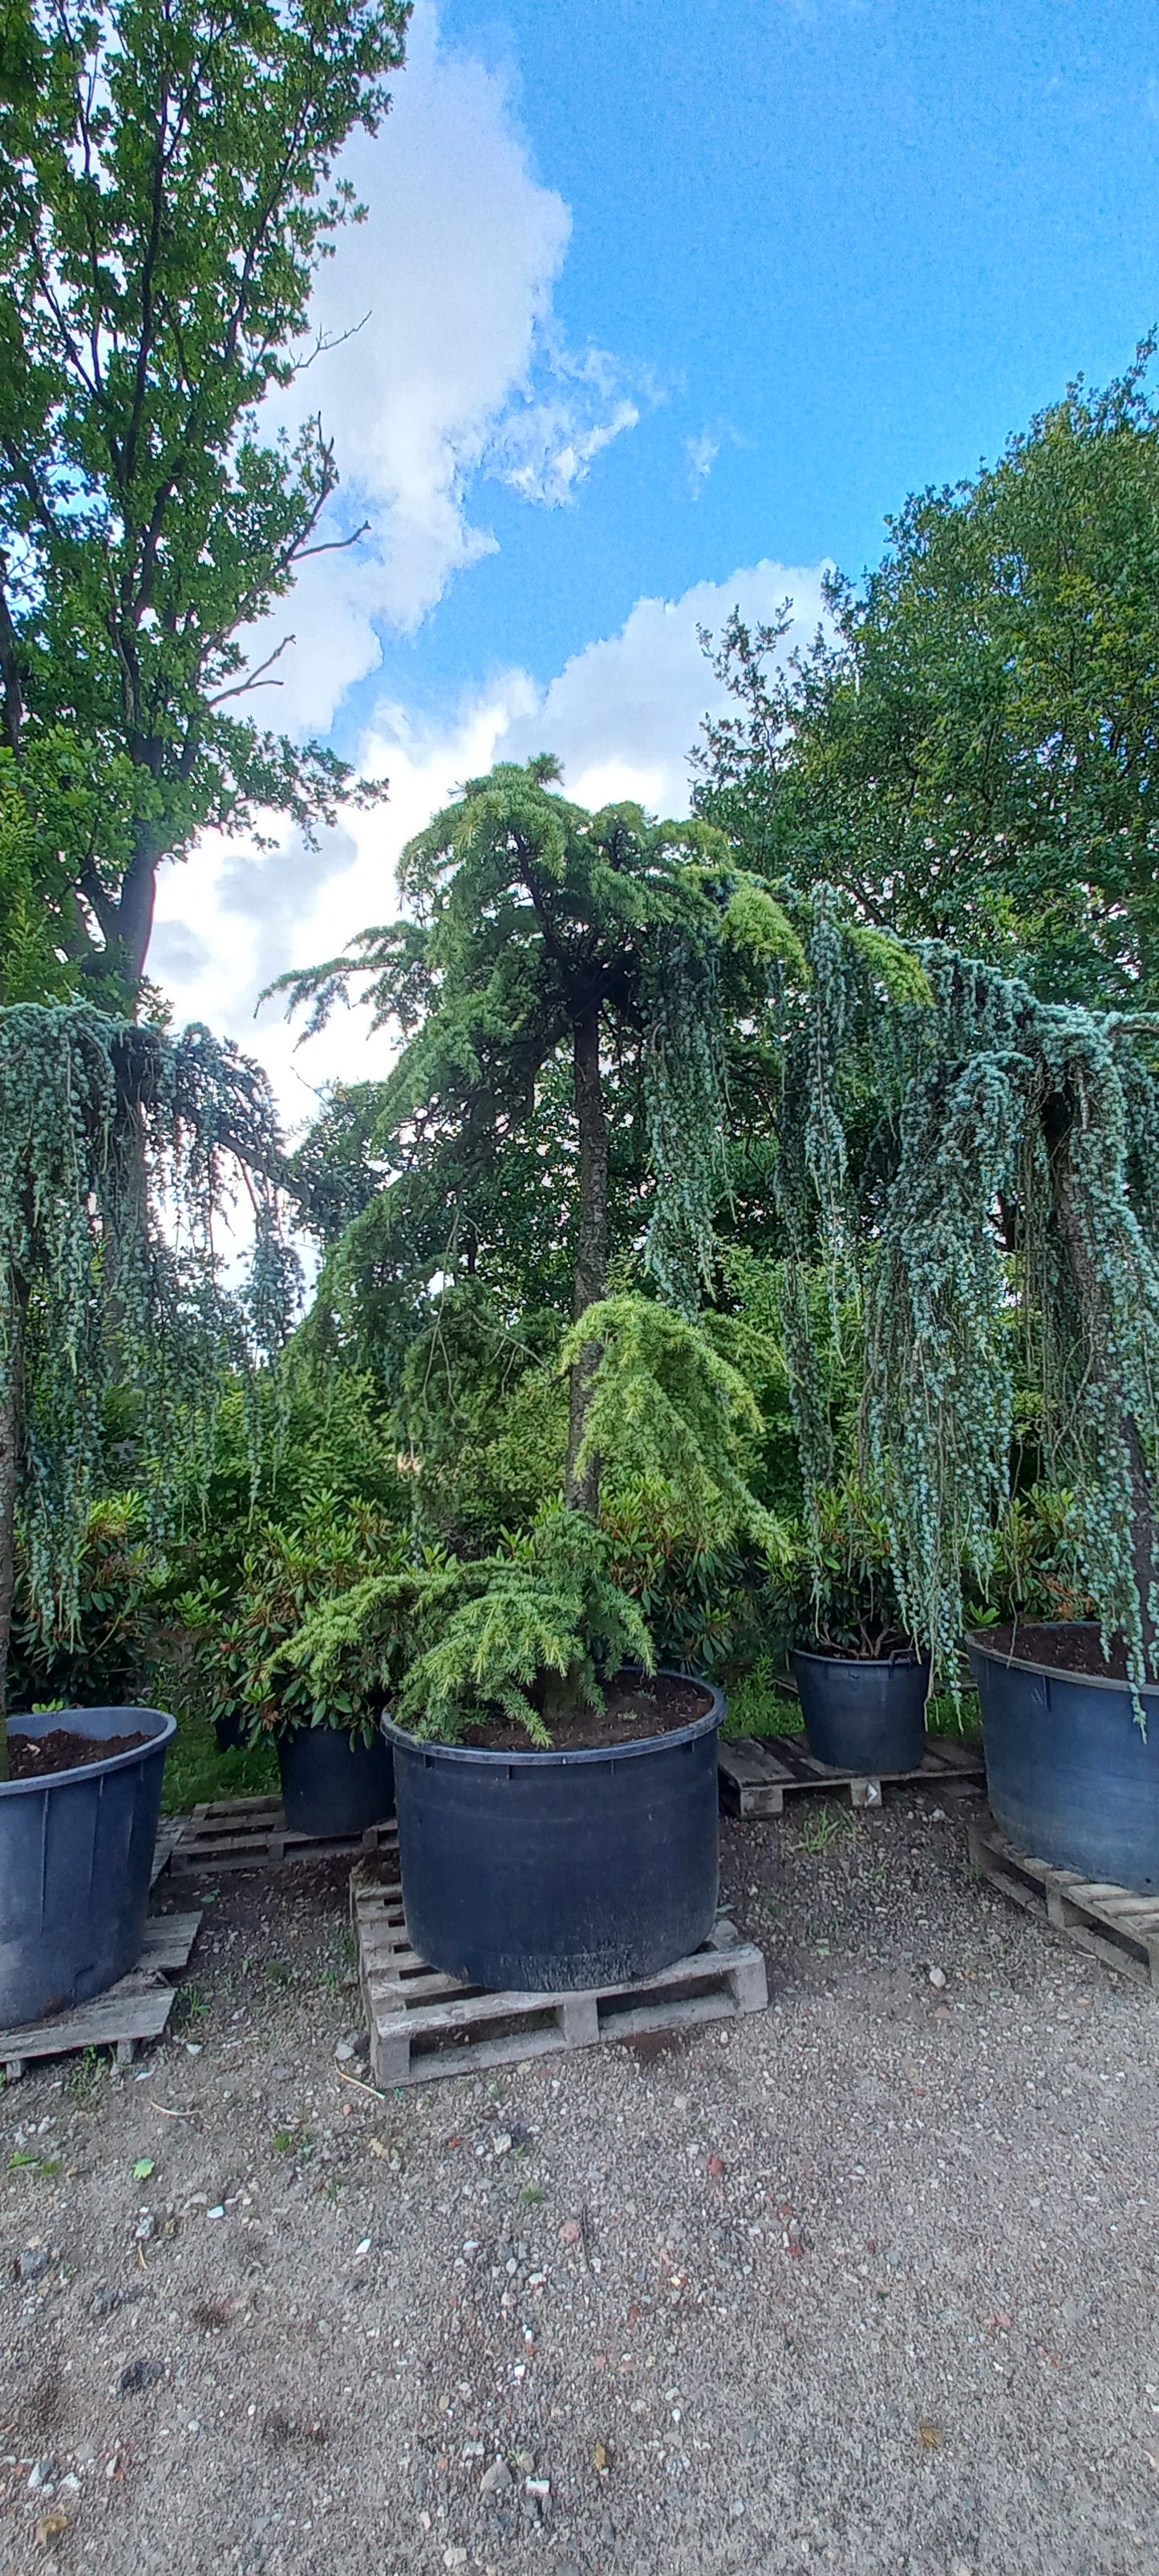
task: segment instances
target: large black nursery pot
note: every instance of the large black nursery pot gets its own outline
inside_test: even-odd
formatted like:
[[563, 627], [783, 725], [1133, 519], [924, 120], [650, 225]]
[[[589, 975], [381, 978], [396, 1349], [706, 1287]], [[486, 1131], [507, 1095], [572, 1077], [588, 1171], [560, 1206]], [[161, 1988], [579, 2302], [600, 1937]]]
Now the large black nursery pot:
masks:
[[647, 1977], [699, 1948], [713, 1927], [718, 1891], [717, 1735], [726, 1710], [722, 1692], [699, 1680], [704, 1713], [678, 1730], [619, 1746], [563, 1751], [503, 1751], [421, 1742], [384, 1719], [395, 1757], [400, 1864], [408, 1933], [419, 1955], [443, 1971], [493, 1991], [556, 1992], [608, 1987]]
[[[997, 1823], [1017, 1848], [1054, 1866], [1146, 1895], [1159, 1891], [1159, 1687], [1139, 1695], [1147, 1733], [1138, 1726], [1130, 1685], [1105, 1674], [1063, 1670], [1053, 1663], [1011, 1657], [1008, 1644], [983, 1630], [966, 1640], [981, 1699], [990, 1805]], [[1074, 1639], [1079, 1654], [1099, 1632], [1087, 1623], [1036, 1623], [1025, 1639], [1032, 1655], [1035, 1632], [1060, 1640]]]
[[27, 2025], [99, 1995], [136, 1967], [143, 1946], [166, 1753], [177, 1729], [172, 1715], [134, 1707], [56, 1711], [10, 1719], [11, 1732], [32, 1737], [63, 1729], [97, 1741], [141, 1733], [150, 1739], [141, 1747], [47, 1776], [0, 1783], [0, 2027]]
[[924, 1757], [925, 1711], [930, 1679], [930, 1659], [907, 1652], [876, 1660], [841, 1657], [817, 1651], [796, 1650], [791, 1655], [810, 1750], [817, 1760], [834, 1768], [874, 1777], [917, 1771]]
[[314, 1838], [344, 1837], [361, 1833], [393, 1815], [395, 1799], [394, 1764], [390, 1747], [379, 1734], [368, 1745], [358, 1731], [325, 1725], [302, 1727], [278, 1735], [277, 1749], [287, 1827]]

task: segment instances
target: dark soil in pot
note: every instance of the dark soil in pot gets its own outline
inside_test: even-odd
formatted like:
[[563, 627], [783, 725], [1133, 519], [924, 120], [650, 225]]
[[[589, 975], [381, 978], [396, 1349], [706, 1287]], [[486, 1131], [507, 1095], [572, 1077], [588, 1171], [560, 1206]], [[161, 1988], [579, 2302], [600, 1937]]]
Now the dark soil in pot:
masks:
[[1100, 1630], [1094, 1622], [1040, 1623], [1017, 1622], [980, 1632], [972, 1643], [985, 1644], [1004, 1660], [1040, 1666], [1088, 1678], [1128, 1682], [1127, 1649], [1121, 1637], [1111, 1639], [1109, 1656], [1104, 1654]]
[[368, 1745], [360, 1734], [339, 1727], [299, 1728], [278, 1738], [277, 1749], [286, 1819], [289, 1829], [320, 1839], [359, 1834], [392, 1816], [395, 1801], [393, 1756], [381, 1734]]
[[[620, 1746], [673, 1732], [692, 1723], [705, 1713], [707, 1685], [685, 1677], [667, 1674], [643, 1680], [616, 1681], [605, 1690], [605, 1710], [581, 1709], [551, 1723], [552, 1749], [558, 1752]], [[471, 1730], [470, 1745], [489, 1750], [526, 1751], [530, 1742], [525, 1728], [498, 1717], [491, 1724]]]
[[726, 1708], [720, 1691], [678, 1675], [658, 1674], [645, 1683], [623, 1675], [624, 1700], [615, 1741], [579, 1744], [570, 1738], [545, 1752], [531, 1747], [525, 1733], [497, 1748], [473, 1736], [458, 1747], [422, 1743], [386, 1722], [395, 1753], [400, 1859], [408, 1927], [414, 1946], [432, 1965], [494, 1991], [557, 1992], [610, 1987], [647, 1977], [698, 1948], [713, 1927], [718, 1885], [717, 1734]]
[[1122, 1647], [1104, 1660], [1097, 1626], [1058, 1622], [980, 1631], [967, 1641], [981, 1700], [990, 1804], [996, 1821], [1017, 1848], [1054, 1866], [1146, 1895], [1159, 1893], [1159, 1686], [1140, 1695], [1145, 1731], [1138, 1725]]
[[40, 1736], [27, 1735], [19, 1731], [19, 1722], [9, 1732], [10, 1775], [14, 1780], [44, 1777], [87, 1766], [141, 1746], [151, 1739], [140, 1731], [111, 1737], [106, 1741], [57, 1727]]
[[822, 1651], [795, 1650], [791, 1658], [810, 1750], [817, 1760], [834, 1768], [875, 1777], [916, 1771], [924, 1755], [925, 1709], [930, 1677], [930, 1660], [908, 1653], [866, 1660]]
[[[19, 1776], [0, 1784], [0, 2026], [19, 2027], [89, 2000], [126, 1975], [137, 1964], [143, 1943], [166, 1751], [176, 1731], [174, 1718], [158, 1711], [118, 1707], [13, 1717], [12, 1726]], [[51, 1766], [32, 1770], [31, 1745], [45, 1744]], [[76, 1757], [60, 1767], [69, 1745]]]

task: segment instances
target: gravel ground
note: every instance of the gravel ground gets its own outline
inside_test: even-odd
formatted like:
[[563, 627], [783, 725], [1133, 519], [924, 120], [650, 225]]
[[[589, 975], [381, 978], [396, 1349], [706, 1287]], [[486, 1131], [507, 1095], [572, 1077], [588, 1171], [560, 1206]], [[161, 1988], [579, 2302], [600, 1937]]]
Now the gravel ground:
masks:
[[858, 1820], [799, 1801], [779, 1827], [724, 1826], [724, 1883], [735, 1920], [770, 1960], [770, 2011], [667, 2043], [609, 2047], [379, 2099], [350, 2079], [357, 2009], [342, 1870], [331, 1867], [222, 1881], [200, 1934], [175, 2034], [122, 2078], [82, 2059], [24, 2079], [0, 2103], [0, 2567], [109, 2575], [423, 2575], [457, 2567], [556, 2576], [837, 2569], [845, 2576], [1100, 2576], [1159, 2570], [1159, 2133], [1154, 2002], [970, 1880], [962, 1810], [903, 1796]]

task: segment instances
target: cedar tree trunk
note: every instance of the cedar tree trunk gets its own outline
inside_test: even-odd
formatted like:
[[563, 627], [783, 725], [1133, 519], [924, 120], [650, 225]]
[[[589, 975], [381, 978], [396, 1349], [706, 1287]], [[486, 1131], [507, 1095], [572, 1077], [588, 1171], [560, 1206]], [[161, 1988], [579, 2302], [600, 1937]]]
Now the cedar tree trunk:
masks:
[[[580, 1199], [573, 1310], [577, 1319], [605, 1293], [608, 1248], [608, 1137], [602, 1092], [599, 1049], [599, 1005], [574, 1024], [574, 1076], [580, 1152]], [[581, 1474], [576, 1471], [593, 1381], [600, 1357], [600, 1345], [595, 1342], [585, 1345], [570, 1373], [566, 1498], [569, 1509], [585, 1511], [593, 1520], [599, 1514], [600, 1458], [590, 1457]]]

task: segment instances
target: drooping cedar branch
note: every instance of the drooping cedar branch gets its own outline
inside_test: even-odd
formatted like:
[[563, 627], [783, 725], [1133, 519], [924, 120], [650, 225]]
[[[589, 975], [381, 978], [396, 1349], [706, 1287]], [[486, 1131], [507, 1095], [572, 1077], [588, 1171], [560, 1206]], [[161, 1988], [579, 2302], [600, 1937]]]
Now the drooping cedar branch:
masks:
[[[297, 1268], [282, 1239], [279, 1214], [280, 1142], [265, 1074], [196, 1027], [177, 1040], [82, 1007], [52, 1009], [23, 1005], [0, 1010], [0, 1777], [6, 1776], [5, 1671], [19, 1549], [31, 1605], [47, 1630], [66, 1634], [76, 1621], [78, 1565], [89, 1507], [101, 1476], [102, 1404], [114, 1385], [133, 1387], [140, 1410], [141, 1474], [164, 1489], [167, 1459], [202, 1438], [227, 1369], [244, 1369], [281, 1346], [294, 1304]], [[224, 1288], [213, 1227], [236, 1178], [244, 1179], [254, 1227], [250, 1279], [241, 1297]]]

